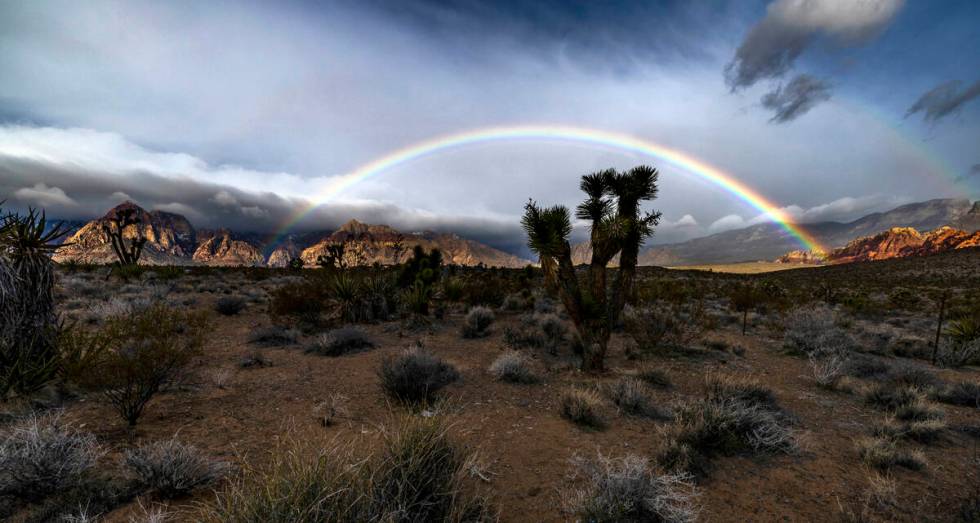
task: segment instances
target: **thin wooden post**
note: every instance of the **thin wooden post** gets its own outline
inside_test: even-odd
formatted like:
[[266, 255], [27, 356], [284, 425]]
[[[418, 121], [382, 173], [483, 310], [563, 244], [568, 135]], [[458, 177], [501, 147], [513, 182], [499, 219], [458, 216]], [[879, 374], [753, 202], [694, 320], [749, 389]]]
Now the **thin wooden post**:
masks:
[[934, 344], [931, 361], [932, 365], [936, 364], [937, 355], [945, 312], [945, 308], [948, 295], [948, 291], [944, 291], [940, 298], [940, 308]]

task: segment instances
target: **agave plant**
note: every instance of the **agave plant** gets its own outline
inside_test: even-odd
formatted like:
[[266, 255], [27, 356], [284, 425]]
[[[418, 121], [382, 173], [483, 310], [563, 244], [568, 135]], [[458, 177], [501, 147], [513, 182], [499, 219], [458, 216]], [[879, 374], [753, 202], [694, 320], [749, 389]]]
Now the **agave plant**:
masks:
[[60, 223], [50, 227], [43, 211], [30, 210], [24, 215], [9, 213], [0, 218], [0, 317], [0, 399], [6, 398], [10, 392], [27, 393], [37, 389], [53, 377], [57, 369], [57, 326], [53, 300], [54, 270], [50, 255], [58, 246], [56, 242], [68, 232]]

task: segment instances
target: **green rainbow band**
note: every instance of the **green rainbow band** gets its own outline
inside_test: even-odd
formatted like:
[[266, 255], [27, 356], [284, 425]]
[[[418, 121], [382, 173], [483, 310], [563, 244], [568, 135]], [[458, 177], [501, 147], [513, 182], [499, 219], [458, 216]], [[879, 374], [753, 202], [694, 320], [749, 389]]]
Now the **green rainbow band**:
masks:
[[330, 183], [313, 199], [311, 204], [294, 213], [277, 233], [277, 237], [287, 232], [318, 206], [327, 202], [354, 184], [405, 163], [450, 149], [497, 141], [545, 140], [569, 141], [603, 146], [636, 153], [660, 159], [718, 186], [761, 212], [798, 240], [804, 248], [818, 253], [827, 252], [824, 246], [780, 208], [731, 175], [686, 153], [629, 135], [586, 128], [549, 125], [524, 125], [516, 126], [483, 128], [434, 138], [402, 148], [363, 165]]

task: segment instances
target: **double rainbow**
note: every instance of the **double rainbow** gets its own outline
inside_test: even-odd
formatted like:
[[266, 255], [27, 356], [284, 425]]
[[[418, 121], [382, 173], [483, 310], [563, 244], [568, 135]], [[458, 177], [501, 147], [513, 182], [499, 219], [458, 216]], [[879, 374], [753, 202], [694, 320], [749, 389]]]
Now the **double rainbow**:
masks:
[[531, 140], [569, 142], [607, 147], [660, 159], [688, 173], [715, 184], [746, 203], [779, 225], [799, 242], [803, 248], [819, 253], [827, 252], [824, 246], [780, 208], [730, 174], [679, 150], [673, 149], [629, 135], [586, 128], [549, 125], [524, 125], [516, 126], [483, 128], [438, 137], [405, 147], [365, 164], [330, 183], [305, 206], [292, 215], [277, 232], [277, 237], [287, 232], [317, 207], [329, 201], [348, 188], [364, 180], [378, 175], [397, 166], [451, 149], [492, 142], [526, 141]]

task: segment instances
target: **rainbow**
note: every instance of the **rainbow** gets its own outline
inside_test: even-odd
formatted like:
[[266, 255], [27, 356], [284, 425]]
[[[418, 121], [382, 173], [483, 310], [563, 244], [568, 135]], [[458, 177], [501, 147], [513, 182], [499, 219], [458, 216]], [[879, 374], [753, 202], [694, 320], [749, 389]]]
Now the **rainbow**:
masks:
[[770, 219], [799, 241], [802, 247], [817, 253], [827, 252], [826, 248], [779, 207], [731, 175], [686, 153], [629, 135], [587, 128], [550, 125], [523, 125], [517, 126], [483, 128], [434, 138], [399, 149], [363, 165], [331, 182], [306, 206], [299, 208], [277, 232], [278, 238], [292, 228], [317, 207], [329, 201], [353, 185], [403, 164], [448, 150], [483, 143], [534, 140], [559, 141], [607, 147], [660, 159], [684, 171], [716, 185], [748, 204]]

